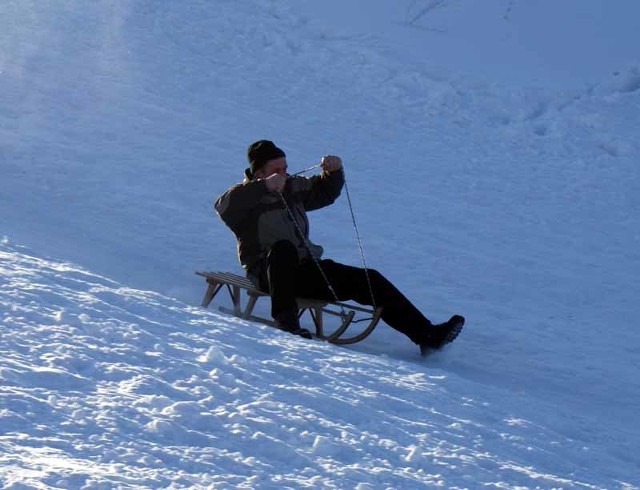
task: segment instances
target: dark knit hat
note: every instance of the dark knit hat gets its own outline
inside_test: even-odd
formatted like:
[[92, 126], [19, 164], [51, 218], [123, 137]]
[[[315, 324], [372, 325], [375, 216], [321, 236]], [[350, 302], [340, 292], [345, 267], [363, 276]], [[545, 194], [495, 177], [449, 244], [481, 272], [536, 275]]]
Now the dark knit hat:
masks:
[[260, 140], [251, 144], [248, 148], [247, 155], [250, 166], [249, 170], [252, 178], [256, 171], [263, 167], [268, 161], [286, 156], [283, 150], [277, 147], [272, 141], [266, 140]]

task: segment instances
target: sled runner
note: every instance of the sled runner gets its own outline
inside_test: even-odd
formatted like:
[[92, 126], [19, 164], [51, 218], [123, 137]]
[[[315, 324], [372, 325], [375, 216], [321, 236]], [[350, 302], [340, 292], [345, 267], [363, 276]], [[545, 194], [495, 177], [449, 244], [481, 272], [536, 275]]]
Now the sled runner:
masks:
[[[342, 345], [356, 343], [366, 338], [377, 327], [383, 307], [369, 308], [347, 303], [298, 298], [299, 318], [308, 312], [315, 326], [315, 337], [333, 343]], [[272, 326], [276, 326], [273, 320], [254, 315], [253, 310], [258, 299], [270, 294], [260, 290], [248, 279], [233, 273], [225, 272], [203, 272], [197, 271], [196, 274], [206, 278], [207, 288], [201, 305], [206, 309], [221, 289], [226, 289], [232, 302], [232, 308], [221, 306], [219, 310], [239, 318], [258, 322]], [[330, 333], [325, 333], [325, 318], [324, 314], [339, 317], [339, 325]], [[352, 324], [368, 321], [368, 325], [359, 331]], [[243, 307], [242, 296], [243, 291], [248, 297]]]

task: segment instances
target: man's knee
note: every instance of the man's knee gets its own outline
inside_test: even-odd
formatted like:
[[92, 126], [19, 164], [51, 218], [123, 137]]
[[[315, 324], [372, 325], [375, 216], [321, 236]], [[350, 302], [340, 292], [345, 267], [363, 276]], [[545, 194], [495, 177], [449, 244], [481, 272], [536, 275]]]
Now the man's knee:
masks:
[[396, 289], [394, 285], [381, 273], [375, 269], [368, 269], [368, 273], [371, 286], [376, 293], [377, 294], [382, 294], [387, 295]]
[[295, 246], [291, 241], [287, 240], [280, 240], [272, 245], [270, 249], [269, 254], [286, 254], [284, 255], [297, 254], [297, 250]]
[[268, 252], [267, 263], [271, 265], [277, 264], [281, 264], [288, 267], [298, 262], [298, 252], [296, 246], [290, 241], [284, 239], [273, 244]]
[[369, 278], [372, 282], [373, 283], [380, 283], [388, 281], [386, 279], [378, 270], [374, 269], [368, 269], [368, 272]]

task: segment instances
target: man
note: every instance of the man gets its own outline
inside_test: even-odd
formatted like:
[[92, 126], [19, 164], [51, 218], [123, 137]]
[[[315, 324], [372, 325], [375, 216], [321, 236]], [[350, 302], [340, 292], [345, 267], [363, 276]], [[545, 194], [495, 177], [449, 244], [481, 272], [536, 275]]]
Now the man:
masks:
[[381, 320], [403, 333], [419, 346], [422, 353], [441, 348], [456, 338], [464, 324], [464, 317], [456, 315], [443, 324], [434, 325], [389, 281], [376, 270], [353, 267], [322, 258], [323, 248], [309, 241], [309, 222], [305, 213], [332, 204], [340, 194], [344, 181], [341, 158], [332, 155], [324, 156], [321, 161], [322, 173], [309, 178], [287, 175], [286, 154], [271, 141], [259, 139], [248, 147], [249, 168], [245, 170], [245, 180], [229, 189], [216, 200], [215, 209], [236, 236], [239, 259], [248, 276], [257, 287], [270, 293], [272, 304], [271, 314], [280, 329], [311, 339], [309, 331], [299, 326], [296, 296], [333, 301], [337, 297], [339, 301], [353, 300], [361, 304], [383, 306]]

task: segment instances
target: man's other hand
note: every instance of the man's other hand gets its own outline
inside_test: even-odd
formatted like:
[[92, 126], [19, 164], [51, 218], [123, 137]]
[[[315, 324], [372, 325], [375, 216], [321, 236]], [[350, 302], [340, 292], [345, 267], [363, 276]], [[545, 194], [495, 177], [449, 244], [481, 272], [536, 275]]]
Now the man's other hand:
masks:
[[281, 193], [284, 189], [286, 182], [287, 176], [275, 173], [265, 179], [265, 182], [268, 190], [272, 192], [276, 192]]
[[322, 169], [329, 172], [333, 172], [338, 170], [342, 168], [342, 161], [340, 157], [332, 155], [327, 155], [322, 157], [321, 161], [321, 165]]

